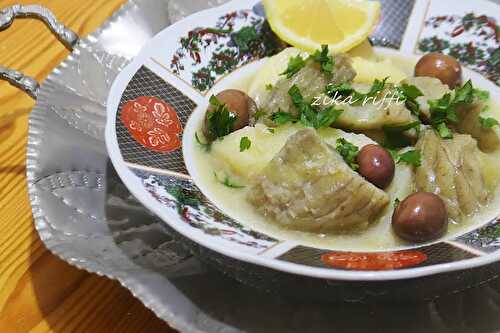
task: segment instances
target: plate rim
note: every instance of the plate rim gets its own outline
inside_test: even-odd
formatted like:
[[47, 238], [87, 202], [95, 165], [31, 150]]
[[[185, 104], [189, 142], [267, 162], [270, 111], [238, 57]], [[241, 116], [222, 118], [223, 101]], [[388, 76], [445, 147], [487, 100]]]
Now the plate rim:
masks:
[[[156, 201], [143, 187], [139, 180], [125, 163], [118, 145], [116, 133], [116, 116], [122, 95], [135, 73], [147, 62], [151, 47], [159, 39], [170, 32], [178, 30], [181, 24], [193, 23], [206, 16], [213, 16], [223, 13], [228, 10], [241, 8], [240, 1], [234, 0], [223, 5], [195, 13], [165, 28], [146, 43], [138, 54], [128, 66], [117, 76], [112, 85], [107, 100], [107, 120], [105, 130], [105, 142], [110, 159], [123, 182], [130, 191], [143, 205], [154, 213], [165, 223], [193, 241], [202, 246], [234, 259], [241, 260], [253, 264], [289, 273], [320, 279], [350, 281], [384, 281], [409, 279], [447, 272], [478, 267], [493, 263], [500, 260], [500, 250], [484, 254], [483, 256], [445, 263], [436, 264], [428, 266], [409, 268], [402, 270], [372, 271], [353, 271], [328, 268], [313, 267], [284, 261], [235, 250], [204, 235], [198, 234], [189, 227], [178, 223], [173, 223], [168, 221], [179, 218], [164, 209], [162, 204]], [[252, 6], [259, 2], [258, 0], [251, 0], [247, 6]]]

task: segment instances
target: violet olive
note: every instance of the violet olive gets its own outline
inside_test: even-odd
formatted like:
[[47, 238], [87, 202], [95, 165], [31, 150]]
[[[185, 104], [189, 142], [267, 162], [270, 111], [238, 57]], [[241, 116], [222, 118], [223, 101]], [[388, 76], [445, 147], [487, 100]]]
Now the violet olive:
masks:
[[393, 230], [397, 236], [407, 241], [414, 242], [426, 242], [437, 238], [441, 236], [446, 232], [448, 224], [448, 219], [446, 207], [443, 201], [438, 195], [428, 192], [417, 192], [407, 197], [395, 209], [392, 216], [392, 224]]
[[415, 76], [420, 76], [433, 77], [439, 79], [444, 84], [448, 85], [451, 90], [462, 83], [462, 71], [460, 63], [454, 58], [450, 56], [439, 53], [430, 53], [423, 56], [418, 62], [415, 67]]
[[[220, 92], [216, 96], [220, 103], [225, 104], [228, 109], [228, 111], [232, 113], [236, 116], [236, 120], [233, 126], [233, 131], [243, 128], [249, 124], [249, 114], [251, 109], [256, 107], [255, 103], [252, 98], [248, 96], [245, 92], [233, 89], [229, 89]], [[207, 111], [208, 112], [213, 112], [213, 108], [211, 105]]]
[[359, 173], [370, 182], [380, 188], [384, 188], [390, 184], [394, 176], [395, 170], [395, 164], [394, 160], [388, 151], [379, 145], [374, 144], [370, 144], [364, 146], [360, 151], [357, 157], [357, 162], [359, 166]]

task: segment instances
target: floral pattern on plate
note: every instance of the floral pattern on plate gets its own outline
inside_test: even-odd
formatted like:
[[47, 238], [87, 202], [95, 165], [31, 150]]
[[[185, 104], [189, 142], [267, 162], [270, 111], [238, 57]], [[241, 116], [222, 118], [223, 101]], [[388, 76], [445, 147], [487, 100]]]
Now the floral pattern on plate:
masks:
[[206, 234], [217, 237], [248, 247], [261, 250], [265, 249], [275, 244], [277, 240], [245, 227], [239, 223], [225, 215], [206, 199], [200, 191], [194, 186], [190, 180], [173, 176], [154, 174], [152, 172], [131, 168], [131, 169], [141, 180], [146, 190], [160, 203], [170, 209], [175, 209], [181, 220]]
[[198, 27], [188, 32], [186, 36], [180, 38], [180, 46], [175, 52], [170, 61], [170, 68], [173, 72], [192, 84], [199, 92], [205, 92], [213, 86], [218, 78], [251, 61], [275, 54], [285, 46], [273, 33], [263, 15], [263, 10], [259, 4], [252, 9], [230, 12], [218, 18], [217, 23], [212, 27]]
[[181, 148], [181, 141], [179, 136], [182, 132], [182, 127], [176, 112], [172, 106], [156, 97], [152, 96], [142, 96], [134, 100], [128, 102], [123, 106], [120, 118], [124, 125], [137, 142], [149, 149], [158, 152], [169, 152]]
[[437, 10], [430, 15], [425, 21], [423, 30], [418, 43], [418, 51], [423, 53], [436, 52], [447, 54], [456, 58], [464, 65], [482, 74], [491, 81], [500, 86], [500, 27], [498, 23], [499, 18], [490, 15], [498, 15], [498, 13], [480, 13], [467, 9], [462, 10], [467, 10], [460, 14], [441, 13]]

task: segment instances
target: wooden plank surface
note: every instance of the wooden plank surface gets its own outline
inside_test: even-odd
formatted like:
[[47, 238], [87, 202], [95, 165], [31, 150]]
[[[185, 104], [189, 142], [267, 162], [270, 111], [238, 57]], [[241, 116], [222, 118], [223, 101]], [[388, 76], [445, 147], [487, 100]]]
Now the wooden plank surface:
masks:
[[[25, 178], [25, 147], [27, 139], [27, 125], [28, 113], [35, 103], [28, 96], [4, 82], [0, 82], [0, 277], [0, 333], [25, 332], [173, 332], [168, 325], [157, 318], [117, 282], [78, 270], [50, 254], [39, 239], [33, 225]], [[19, 70], [41, 81], [68, 55], [68, 51], [61, 45], [41, 22], [30, 20], [17, 20], [9, 29], [0, 33], [0, 64]], [[106, 18], [123, 4], [125, 0], [0, 0], [0, 8], [17, 3], [39, 3], [51, 9], [61, 21], [82, 36], [94, 31]]]

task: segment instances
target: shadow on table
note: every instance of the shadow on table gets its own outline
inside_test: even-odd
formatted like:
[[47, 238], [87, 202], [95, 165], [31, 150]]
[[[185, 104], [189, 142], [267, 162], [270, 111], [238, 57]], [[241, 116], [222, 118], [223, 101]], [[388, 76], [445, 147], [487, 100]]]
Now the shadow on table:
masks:
[[[377, 303], [366, 304], [341, 302], [327, 303], [294, 300], [248, 287], [216, 271], [201, 264], [186, 251], [182, 245], [172, 239], [164, 225], [151, 215], [133, 198], [119, 179], [113, 169], [109, 166], [107, 178], [107, 201], [106, 214], [108, 225], [116, 244], [130, 261], [144, 272], [137, 275], [151, 282], [151, 286], [150, 296], [168, 305], [169, 311], [189, 322], [216, 329], [226, 328], [227, 332], [247, 331], [252, 332], [365, 332], [370, 331], [389, 332], [492, 332], [500, 330], [500, 321], [498, 315], [500, 308], [500, 280], [496, 279], [488, 284], [430, 302], [389, 304]], [[60, 281], [59, 274], [54, 271], [42, 274], [53, 274], [54, 281]], [[54, 287], [63, 290], [72, 286], [59, 285]], [[39, 293], [50, 292], [40, 289]]]

